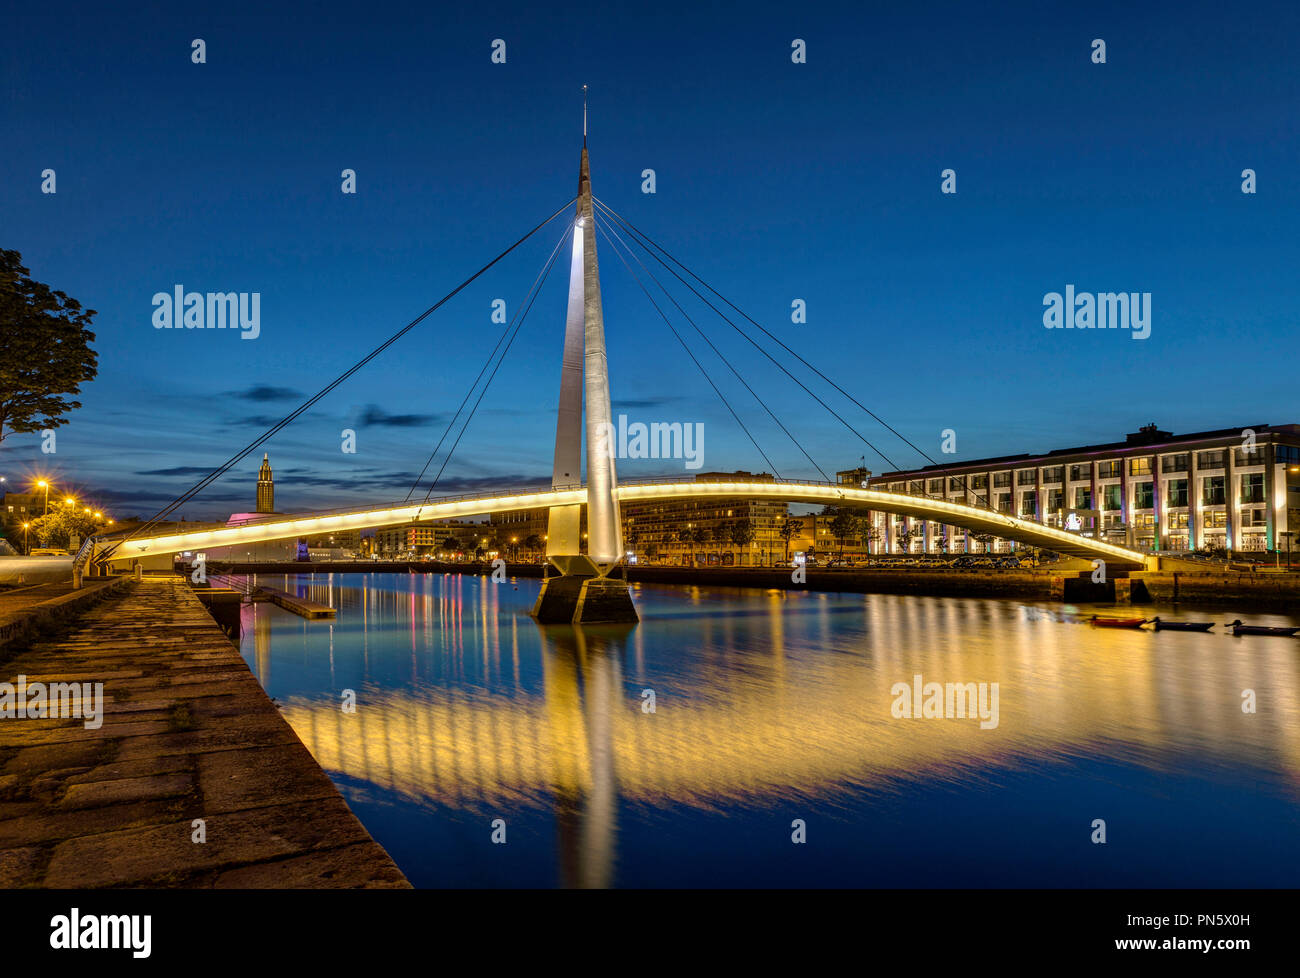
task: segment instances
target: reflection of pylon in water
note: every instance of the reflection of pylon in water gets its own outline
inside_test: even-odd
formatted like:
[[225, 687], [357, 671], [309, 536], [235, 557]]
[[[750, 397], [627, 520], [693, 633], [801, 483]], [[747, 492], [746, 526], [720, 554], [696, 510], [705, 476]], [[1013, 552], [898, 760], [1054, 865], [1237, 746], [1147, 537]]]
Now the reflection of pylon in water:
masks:
[[620, 663], [630, 625], [595, 630], [563, 626], [545, 629], [544, 682], [551, 759], [551, 785], [554, 795], [560, 882], [565, 887], [604, 888], [612, 883], [617, 807], [613, 725], [622, 683]]

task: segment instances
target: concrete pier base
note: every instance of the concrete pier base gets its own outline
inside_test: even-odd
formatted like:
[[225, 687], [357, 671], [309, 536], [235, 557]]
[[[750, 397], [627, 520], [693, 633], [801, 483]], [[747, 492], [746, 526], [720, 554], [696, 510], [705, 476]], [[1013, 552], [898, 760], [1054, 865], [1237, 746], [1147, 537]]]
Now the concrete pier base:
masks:
[[543, 624], [637, 623], [639, 619], [626, 581], [620, 578], [591, 575], [555, 575], [545, 580], [531, 615]]

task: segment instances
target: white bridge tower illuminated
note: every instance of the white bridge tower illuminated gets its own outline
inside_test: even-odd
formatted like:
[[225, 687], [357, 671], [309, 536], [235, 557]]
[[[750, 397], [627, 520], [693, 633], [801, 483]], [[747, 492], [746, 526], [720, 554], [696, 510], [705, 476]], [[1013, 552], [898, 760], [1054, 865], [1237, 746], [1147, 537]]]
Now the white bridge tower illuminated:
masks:
[[586, 136], [586, 113], [584, 104], [584, 143], [581, 155], [576, 219], [573, 233], [569, 287], [552, 485], [557, 490], [580, 485], [584, 419], [586, 436], [586, 500], [588, 519], [588, 546], [585, 554], [581, 552], [581, 504], [551, 506], [548, 511], [547, 548], [548, 574], [532, 613], [542, 623], [631, 622], [638, 621], [625, 578], [617, 576], [625, 568], [614, 456], [610, 443], [611, 402]]

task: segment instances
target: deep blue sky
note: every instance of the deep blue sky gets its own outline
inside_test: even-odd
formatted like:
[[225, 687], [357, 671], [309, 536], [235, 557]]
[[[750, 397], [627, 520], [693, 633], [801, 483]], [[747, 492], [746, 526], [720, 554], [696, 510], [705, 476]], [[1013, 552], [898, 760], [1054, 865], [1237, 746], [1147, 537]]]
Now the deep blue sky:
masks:
[[[590, 84], [593, 190], [934, 456], [944, 427], [958, 431], [958, 459], [1113, 440], [1151, 420], [1176, 431], [1300, 421], [1295, 401], [1298, 264], [1297, 9], [1294, 4], [1083, 4], [827, 5], [749, 2], [735, 5], [311, 4], [280, 14], [254, 3], [186, 13], [180, 5], [22, 6], [6, 13], [0, 74], [0, 246], [20, 250], [33, 275], [96, 309], [100, 372], [49, 458], [30, 435], [4, 440], [0, 468], [12, 485], [39, 469], [93, 490], [118, 516], [141, 512], [178, 494], [574, 194], [580, 141], [580, 85]], [[558, 225], [522, 248], [269, 444], [284, 511], [402, 496], [502, 329], [489, 321], [491, 299], [505, 297], [512, 313], [555, 241]], [[602, 240], [602, 276], [615, 405], [633, 420], [704, 422], [706, 469], [762, 468], [758, 457]], [[449, 490], [549, 476], [565, 298], [562, 273], [553, 275], [443, 479]], [[884, 463], [716, 319], [697, 317], [826, 470]], [[1081, 290], [1152, 292], [1152, 337], [1043, 329], [1042, 296], [1069, 283]], [[151, 328], [151, 296], [179, 283], [193, 290], [261, 292], [261, 336]], [[810, 465], [716, 361], [711, 368], [784, 476], [811, 475]], [[183, 512], [191, 518], [251, 508], [259, 452]], [[846, 415], [899, 465], [922, 460], [857, 412]], [[624, 477], [681, 471], [680, 463], [623, 462]], [[359, 454], [339, 452], [341, 428], [359, 430]], [[942, 168], [957, 170], [958, 195], [939, 194]], [[357, 170], [359, 194], [340, 194], [342, 168]], [[1258, 171], [1258, 195], [1239, 192], [1244, 167]], [[58, 195], [41, 195], [40, 172], [57, 170]], [[791, 299], [807, 300], [808, 323], [790, 323]], [[790, 63], [794, 37], [808, 41], [808, 64]], [[639, 192], [644, 167], [657, 170], [658, 194]], [[1107, 65], [1089, 61], [1094, 37], [1107, 40]], [[507, 40], [507, 64], [490, 63], [490, 42]], [[207, 41], [207, 64], [191, 64], [190, 41]]]

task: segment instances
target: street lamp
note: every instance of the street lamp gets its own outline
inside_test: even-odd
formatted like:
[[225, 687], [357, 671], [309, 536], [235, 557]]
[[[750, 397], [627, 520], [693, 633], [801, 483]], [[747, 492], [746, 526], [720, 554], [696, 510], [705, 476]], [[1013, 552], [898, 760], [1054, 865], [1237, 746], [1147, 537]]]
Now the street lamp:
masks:
[[45, 515], [48, 515], [49, 483], [45, 480], [39, 480], [36, 485], [44, 490], [44, 511]]
[[75, 506], [76, 500], [72, 497], [68, 497], [64, 499], [65, 506]]
[[25, 522], [21, 524], [24, 531], [24, 549], [25, 553], [30, 553], [29, 538], [29, 531], [30, 523]]

